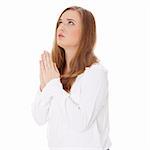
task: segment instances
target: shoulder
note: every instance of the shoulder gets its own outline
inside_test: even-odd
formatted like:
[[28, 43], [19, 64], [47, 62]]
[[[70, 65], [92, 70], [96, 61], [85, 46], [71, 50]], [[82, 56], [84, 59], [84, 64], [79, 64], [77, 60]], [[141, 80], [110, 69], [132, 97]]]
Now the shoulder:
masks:
[[86, 82], [89, 81], [93, 82], [96, 81], [103, 79], [102, 80], [107, 78], [107, 74], [108, 70], [107, 70], [105, 66], [104, 68], [104, 65], [100, 63], [95, 63], [94, 65], [93, 63], [90, 67], [86, 67], [84, 73], [78, 76], [78, 79], [82, 79], [81, 80]]
[[103, 76], [107, 76], [108, 69], [107, 71], [106, 67], [104, 67], [104, 65], [100, 63], [94, 63], [96, 64], [92, 64], [91, 66], [85, 68], [85, 70], [82, 74], [78, 75], [77, 80], [82, 81], [83, 80], [87, 80], [85, 81], [89, 80], [93, 80], [94, 79], [95, 80]]
[[107, 74], [108, 71], [105, 66], [101, 63], [94, 63], [96, 64], [92, 64], [90, 67], [86, 67], [86, 68], [85, 74], [89, 75], [87, 74], [96, 75], [98, 74], [98, 75], [102, 73]]
[[80, 77], [81, 80], [78, 80], [82, 83], [81, 84], [82, 89], [87, 88], [92, 89], [90, 90], [94, 90], [98, 88], [99, 87], [103, 87], [108, 84], [107, 71], [108, 73], [107, 69], [101, 64], [97, 63], [90, 66], [91, 67], [86, 67], [86, 69], [82, 75], [81, 79]]

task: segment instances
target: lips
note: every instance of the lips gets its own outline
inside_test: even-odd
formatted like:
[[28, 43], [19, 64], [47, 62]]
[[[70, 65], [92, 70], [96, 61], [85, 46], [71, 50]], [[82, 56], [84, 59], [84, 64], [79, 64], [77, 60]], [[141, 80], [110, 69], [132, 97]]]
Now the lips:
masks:
[[59, 32], [58, 37], [64, 37], [64, 36], [61, 32], [60, 34]]

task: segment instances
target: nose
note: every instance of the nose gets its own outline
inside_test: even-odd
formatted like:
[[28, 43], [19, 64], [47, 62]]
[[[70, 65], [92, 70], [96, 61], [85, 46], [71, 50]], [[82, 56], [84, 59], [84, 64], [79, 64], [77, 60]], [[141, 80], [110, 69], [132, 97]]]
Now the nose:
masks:
[[64, 23], [60, 23], [58, 27], [58, 30], [63, 31], [64, 31], [65, 27], [65, 24]]

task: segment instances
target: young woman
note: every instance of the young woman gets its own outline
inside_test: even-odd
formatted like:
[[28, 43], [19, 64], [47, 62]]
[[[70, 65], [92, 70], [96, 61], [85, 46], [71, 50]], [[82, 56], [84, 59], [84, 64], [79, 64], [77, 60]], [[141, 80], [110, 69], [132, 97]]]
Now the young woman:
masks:
[[107, 71], [94, 54], [93, 50], [96, 40], [96, 29], [95, 20], [91, 12], [81, 7], [74, 6], [65, 9], [61, 14], [57, 22], [54, 45], [51, 53], [44, 51], [41, 56], [40, 65], [40, 86], [38, 87], [35, 99], [32, 105], [32, 112], [35, 120], [40, 126], [48, 122], [47, 135], [48, 143], [50, 150], [106, 150], [112, 145], [109, 136], [109, 125], [108, 102], [108, 86]]

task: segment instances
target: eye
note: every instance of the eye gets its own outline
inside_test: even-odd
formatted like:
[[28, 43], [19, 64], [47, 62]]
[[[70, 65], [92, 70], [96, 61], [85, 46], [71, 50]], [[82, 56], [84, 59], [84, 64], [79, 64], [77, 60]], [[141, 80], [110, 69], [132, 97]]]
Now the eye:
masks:
[[69, 24], [74, 25], [74, 22], [70, 21], [68, 21]]
[[62, 23], [62, 21], [59, 21], [58, 24]]

